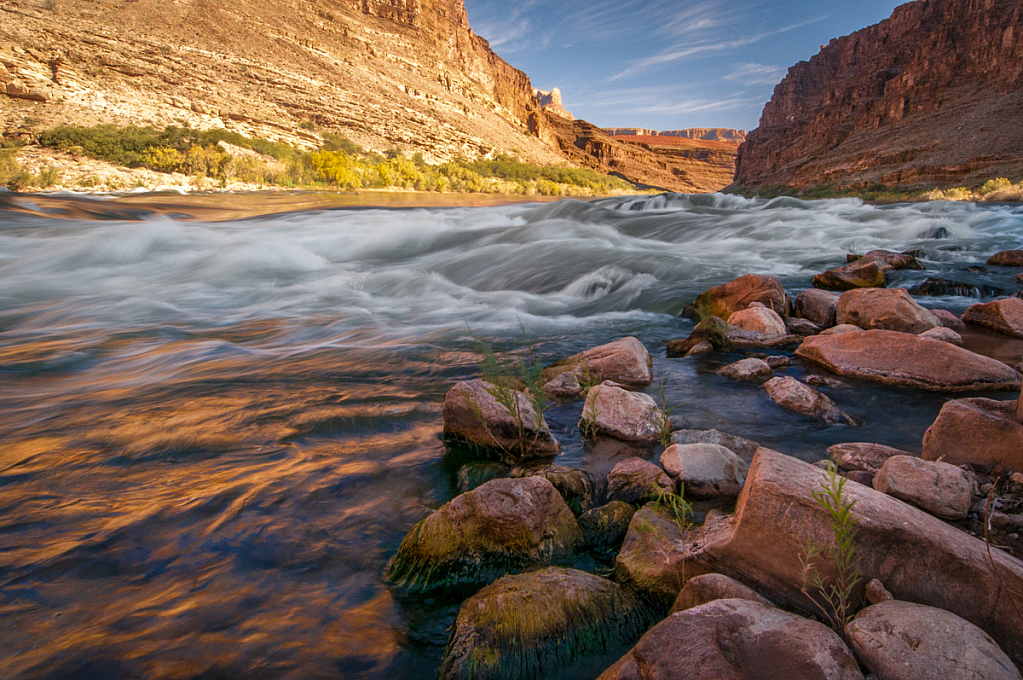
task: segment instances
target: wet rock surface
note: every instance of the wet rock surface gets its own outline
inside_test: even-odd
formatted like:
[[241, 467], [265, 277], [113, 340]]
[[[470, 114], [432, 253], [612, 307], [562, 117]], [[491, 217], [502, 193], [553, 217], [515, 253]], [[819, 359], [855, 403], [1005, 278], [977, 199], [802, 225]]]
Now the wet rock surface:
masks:
[[627, 533], [630, 522], [635, 512], [635, 508], [631, 504], [618, 500], [613, 500], [602, 506], [589, 510], [579, 517], [578, 522], [586, 544], [593, 550], [600, 552], [615, 551], [620, 547]]
[[446, 436], [462, 439], [483, 448], [495, 450], [503, 459], [511, 462], [554, 455], [560, 451], [560, 447], [543, 418], [539, 418], [528, 396], [510, 388], [505, 390], [510, 402], [516, 406], [517, 413], [513, 413], [494, 396], [501, 389], [479, 379], [456, 384], [445, 396], [443, 410], [444, 432]]
[[753, 274], [749, 274], [712, 288], [702, 293], [684, 309], [683, 316], [699, 321], [715, 316], [725, 320], [733, 313], [747, 308], [755, 301], [782, 315], [786, 313], [787, 305], [786, 293], [780, 281], [775, 277]]
[[887, 277], [884, 269], [875, 262], [855, 262], [822, 273], [815, 276], [812, 282], [815, 287], [830, 291], [845, 291], [860, 288], [882, 288], [887, 285]]
[[857, 424], [855, 420], [841, 411], [833, 401], [825, 395], [789, 376], [771, 378], [764, 386], [771, 398], [784, 409], [812, 417], [817, 417], [829, 423], [842, 423], [852, 425]]
[[919, 305], [905, 289], [873, 289], [851, 290], [841, 295], [836, 308], [836, 324], [853, 324], [865, 329], [879, 329], [918, 334], [940, 325], [939, 320], [928, 310]]
[[765, 377], [772, 374], [773, 370], [770, 365], [761, 359], [749, 358], [729, 365], [719, 370], [718, 374], [730, 379], [744, 381], [754, 380]]
[[629, 389], [640, 389], [649, 385], [653, 381], [652, 368], [652, 359], [646, 348], [638, 339], [630, 336], [607, 344], [592, 348], [556, 363], [544, 369], [543, 376], [545, 383], [560, 377], [563, 380], [567, 380], [564, 376], [568, 373], [574, 374], [577, 380], [584, 383], [594, 384], [609, 380]]
[[515, 466], [506, 475], [511, 478], [541, 477], [550, 482], [561, 495], [572, 512], [577, 516], [599, 504], [602, 500], [603, 492], [602, 485], [598, 484], [589, 472], [561, 465], [549, 465], [541, 463], [526, 463]]

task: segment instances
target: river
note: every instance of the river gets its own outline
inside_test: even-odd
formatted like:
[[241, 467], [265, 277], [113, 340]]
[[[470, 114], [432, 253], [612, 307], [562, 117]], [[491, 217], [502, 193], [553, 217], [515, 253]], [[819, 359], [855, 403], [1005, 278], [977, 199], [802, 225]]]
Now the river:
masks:
[[[395, 594], [381, 578], [386, 564], [409, 527], [456, 494], [457, 464], [441, 439], [441, 403], [452, 383], [477, 374], [475, 337], [520, 356], [527, 343], [544, 363], [629, 334], [640, 338], [654, 356], [655, 393], [662, 379], [675, 427], [726, 430], [812, 462], [838, 441], [871, 441], [914, 450], [947, 396], [845, 381], [824, 391], [864, 426], [827, 425], [781, 410], [758, 388], [732, 383], [713, 372], [741, 355], [666, 359], [665, 342], [688, 335], [694, 323], [677, 315], [700, 291], [749, 272], [776, 275], [793, 296], [818, 272], [845, 262], [847, 252], [921, 249], [927, 270], [891, 272], [892, 285], [911, 285], [930, 275], [1015, 292], [1015, 272], [983, 264], [997, 250], [1023, 247], [1023, 207], [944, 202], [875, 206], [854, 199], [824, 201], [671, 195], [477, 207], [384, 208], [314, 207], [220, 221], [167, 207], [174, 199], [136, 200], [129, 210], [110, 202], [54, 197], [15, 201], [8, 193], [0, 203], [0, 676], [7, 678], [391, 678], [434, 679], [457, 603]], [[615, 463], [616, 451], [584, 446], [576, 426], [581, 404], [554, 406], [547, 416], [565, 452], [556, 462], [602, 474]], [[966, 342], [1014, 364], [1020, 347], [971, 332]], [[921, 303], [961, 313], [976, 297], [927, 297]], [[811, 369], [798, 363], [781, 372], [803, 378]]]

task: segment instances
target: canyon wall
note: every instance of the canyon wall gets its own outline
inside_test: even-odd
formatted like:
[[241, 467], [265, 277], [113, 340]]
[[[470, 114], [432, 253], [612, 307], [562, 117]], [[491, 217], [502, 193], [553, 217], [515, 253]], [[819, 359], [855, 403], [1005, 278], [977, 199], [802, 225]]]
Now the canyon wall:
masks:
[[707, 141], [720, 141], [740, 143], [746, 139], [746, 131], [724, 128], [694, 128], [675, 130], [659, 131], [637, 128], [601, 128], [606, 133], [613, 136], [660, 136], [679, 137], [689, 139]]
[[314, 131], [336, 132], [376, 151], [394, 147], [435, 160], [513, 150], [523, 159], [544, 163], [563, 161], [545, 127], [527, 75], [504, 62], [470, 29], [462, 0], [132, 0], [6, 0], [0, 4], [0, 134], [30, 136], [35, 131], [58, 124], [179, 125], [227, 129], [311, 148], [320, 142]]
[[804, 187], [829, 184], [837, 187], [875, 185], [928, 186], [976, 181], [995, 176], [1019, 176], [1023, 170], [1023, 1], [1016, 0], [918, 0], [898, 7], [889, 19], [843, 38], [834, 39], [809, 61], [792, 66], [764, 109], [759, 126], [739, 149], [734, 185], [749, 191], [775, 184]]

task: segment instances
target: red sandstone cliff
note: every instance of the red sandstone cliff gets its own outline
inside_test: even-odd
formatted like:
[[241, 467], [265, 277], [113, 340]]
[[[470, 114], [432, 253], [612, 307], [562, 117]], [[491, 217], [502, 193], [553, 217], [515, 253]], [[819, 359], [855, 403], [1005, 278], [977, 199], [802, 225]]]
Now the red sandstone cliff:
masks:
[[759, 126], [739, 149], [734, 185], [748, 190], [779, 184], [795, 186], [884, 184], [927, 185], [969, 181], [1000, 175], [1018, 176], [1023, 168], [1023, 0], [917, 0], [897, 8], [888, 20], [832, 42], [808, 61], [793, 66], [764, 109]]

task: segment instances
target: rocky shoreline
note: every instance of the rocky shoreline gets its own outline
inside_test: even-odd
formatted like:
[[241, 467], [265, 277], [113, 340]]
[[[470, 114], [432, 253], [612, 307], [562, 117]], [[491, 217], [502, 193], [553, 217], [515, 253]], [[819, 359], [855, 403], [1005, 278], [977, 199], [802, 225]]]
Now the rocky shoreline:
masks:
[[[386, 580], [399, 592], [429, 596], [465, 594], [441, 667], [440, 678], [525, 678], [557, 675], [580, 658], [632, 646], [601, 678], [1019, 678], [1023, 660], [1023, 574], [1019, 537], [1023, 524], [1023, 394], [1009, 401], [969, 396], [948, 400], [923, 438], [921, 456], [867, 441], [831, 446], [828, 461], [812, 465], [728, 433], [673, 429], [670, 404], [643, 392], [656, 382], [651, 355], [636, 338], [624, 338], [552, 364], [515, 367], [484, 351], [483, 379], [459, 383], [448, 392], [443, 409], [445, 437], [468, 458], [458, 474], [460, 495], [412, 527], [387, 567]], [[747, 353], [747, 358], [724, 367], [720, 375], [765, 390], [780, 407], [826, 423], [860, 424], [819, 389], [849, 378], [952, 395], [1021, 390], [1021, 369], [961, 347], [966, 324], [985, 327], [1007, 339], [1023, 337], [1023, 299], [1011, 296], [973, 305], [961, 316], [924, 308], [905, 290], [884, 288], [891, 269], [922, 268], [916, 253], [872, 251], [814, 279], [815, 286], [792, 299], [774, 277], [748, 275], [701, 293], [685, 310], [699, 324], [689, 337], [667, 344], [673, 360], [719, 351]], [[580, 437], [617, 443], [627, 452], [604, 479], [555, 463], [561, 447], [542, 416], [546, 404], [578, 403]], [[803, 382], [774, 372], [797, 360], [825, 371]], [[994, 255], [991, 266], [1023, 269], [1023, 250]], [[612, 565], [608, 573], [571, 568], [584, 553]]]

